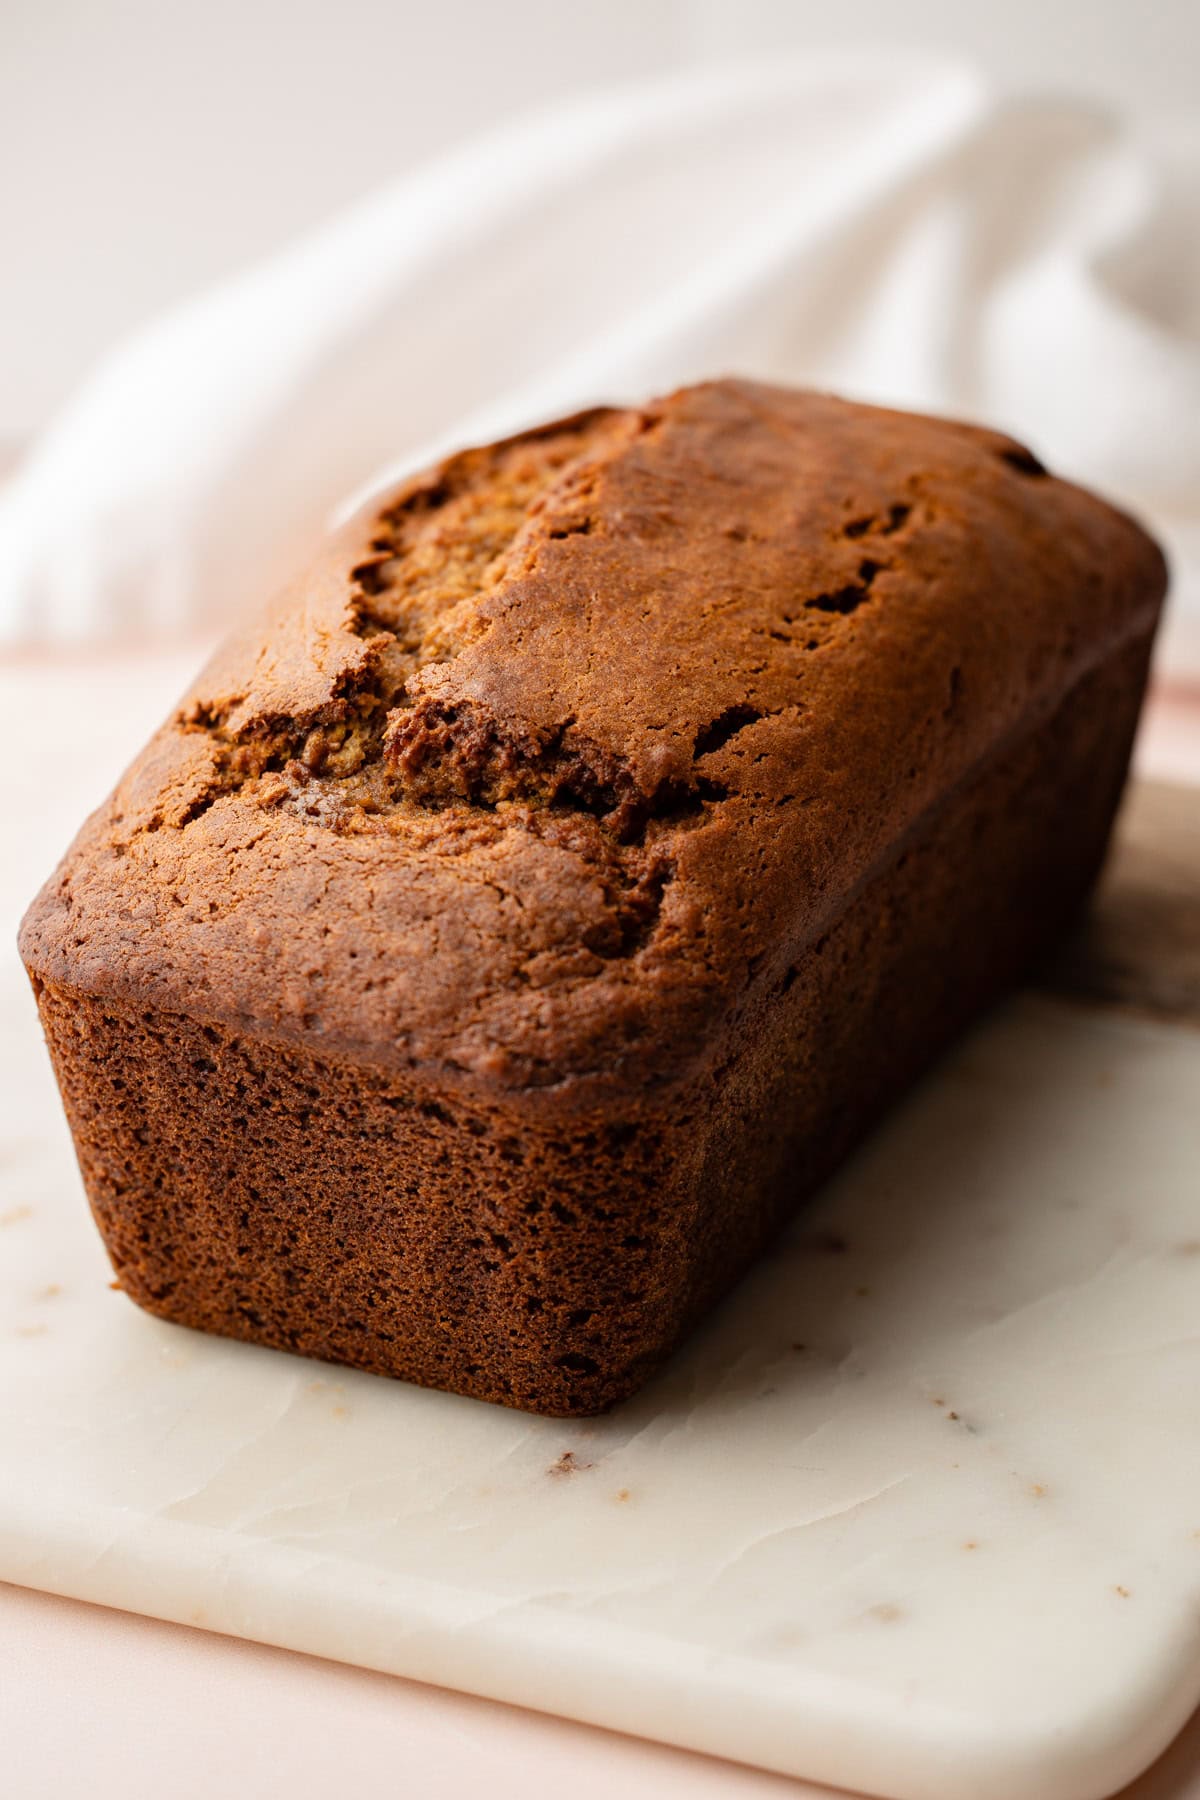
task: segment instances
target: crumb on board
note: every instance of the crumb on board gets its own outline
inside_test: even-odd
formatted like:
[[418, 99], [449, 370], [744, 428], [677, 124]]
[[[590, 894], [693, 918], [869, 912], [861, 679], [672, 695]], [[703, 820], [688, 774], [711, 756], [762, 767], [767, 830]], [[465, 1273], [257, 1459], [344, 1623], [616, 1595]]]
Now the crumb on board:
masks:
[[593, 1466], [589, 1460], [578, 1458], [573, 1451], [569, 1450], [563, 1452], [557, 1460], [546, 1469], [549, 1476], [566, 1477], [585, 1471]]

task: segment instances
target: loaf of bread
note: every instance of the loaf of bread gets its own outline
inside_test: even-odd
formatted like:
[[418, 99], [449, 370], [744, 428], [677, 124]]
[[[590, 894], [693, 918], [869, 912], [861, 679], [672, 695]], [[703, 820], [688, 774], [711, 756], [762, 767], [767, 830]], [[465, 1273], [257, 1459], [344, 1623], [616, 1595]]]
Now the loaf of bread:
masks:
[[1016, 978], [1077, 910], [1099, 865], [1124, 778], [1165, 579], [1160, 552], [1131, 519], [1047, 473], [1018, 443], [985, 430], [735, 380], [693, 387], [639, 410], [596, 410], [448, 460], [366, 510], [335, 537], [310, 573], [222, 651], [79, 837], [28, 913], [21, 936], [91, 1203], [123, 1289], [144, 1308], [183, 1324], [554, 1415], [596, 1412], [635, 1390], [945, 1042]]

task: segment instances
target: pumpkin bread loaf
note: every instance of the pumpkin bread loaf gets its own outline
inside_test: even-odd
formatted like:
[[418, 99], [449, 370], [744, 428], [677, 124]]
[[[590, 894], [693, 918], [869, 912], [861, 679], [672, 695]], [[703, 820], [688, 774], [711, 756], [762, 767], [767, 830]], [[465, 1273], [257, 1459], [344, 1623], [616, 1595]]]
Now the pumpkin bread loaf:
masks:
[[222, 650], [79, 837], [28, 913], [21, 937], [95, 1216], [125, 1292], [168, 1320], [540, 1412], [589, 1414], [636, 1390], [940, 1047], [1017, 978], [1079, 907], [1100, 863], [1123, 782], [1165, 580], [1160, 552], [1134, 523], [993, 432], [740, 381], [718, 381], [635, 410], [596, 410], [448, 460], [366, 509], [332, 539], [313, 569]]

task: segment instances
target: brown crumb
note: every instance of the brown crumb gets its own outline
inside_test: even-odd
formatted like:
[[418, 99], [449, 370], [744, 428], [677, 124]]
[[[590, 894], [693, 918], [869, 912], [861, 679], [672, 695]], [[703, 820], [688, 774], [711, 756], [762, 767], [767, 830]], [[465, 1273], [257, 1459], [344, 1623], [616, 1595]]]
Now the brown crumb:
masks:
[[585, 1471], [593, 1466], [589, 1460], [577, 1458], [574, 1452], [567, 1450], [559, 1457], [557, 1461], [549, 1466], [546, 1473], [552, 1476], [564, 1477]]
[[615, 1495], [615, 1500], [619, 1503], [625, 1503], [630, 1500], [631, 1494], [629, 1488], [620, 1488]]
[[1130, 1598], [1130, 1590], [1123, 1585], [1117, 1584], [1114, 1589], [1115, 1593], [1124, 1598]]

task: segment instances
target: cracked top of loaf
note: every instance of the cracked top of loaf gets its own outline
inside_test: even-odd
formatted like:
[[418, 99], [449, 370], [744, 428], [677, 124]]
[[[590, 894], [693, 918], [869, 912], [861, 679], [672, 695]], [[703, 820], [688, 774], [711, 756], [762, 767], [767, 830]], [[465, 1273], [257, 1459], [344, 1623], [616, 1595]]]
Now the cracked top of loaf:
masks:
[[312, 570], [223, 648], [80, 836], [26, 918], [21, 948], [36, 978], [394, 1069], [424, 1070], [447, 1082], [564, 1096], [671, 1082], [719, 1050], [723, 1030], [756, 984], [779, 980], [933, 805], [1112, 649], [1152, 627], [1165, 583], [1160, 552], [1128, 517], [1047, 473], [1021, 445], [984, 430], [731, 379], [686, 389], [640, 410], [601, 409], [453, 457], [367, 508], [332, 539]]

